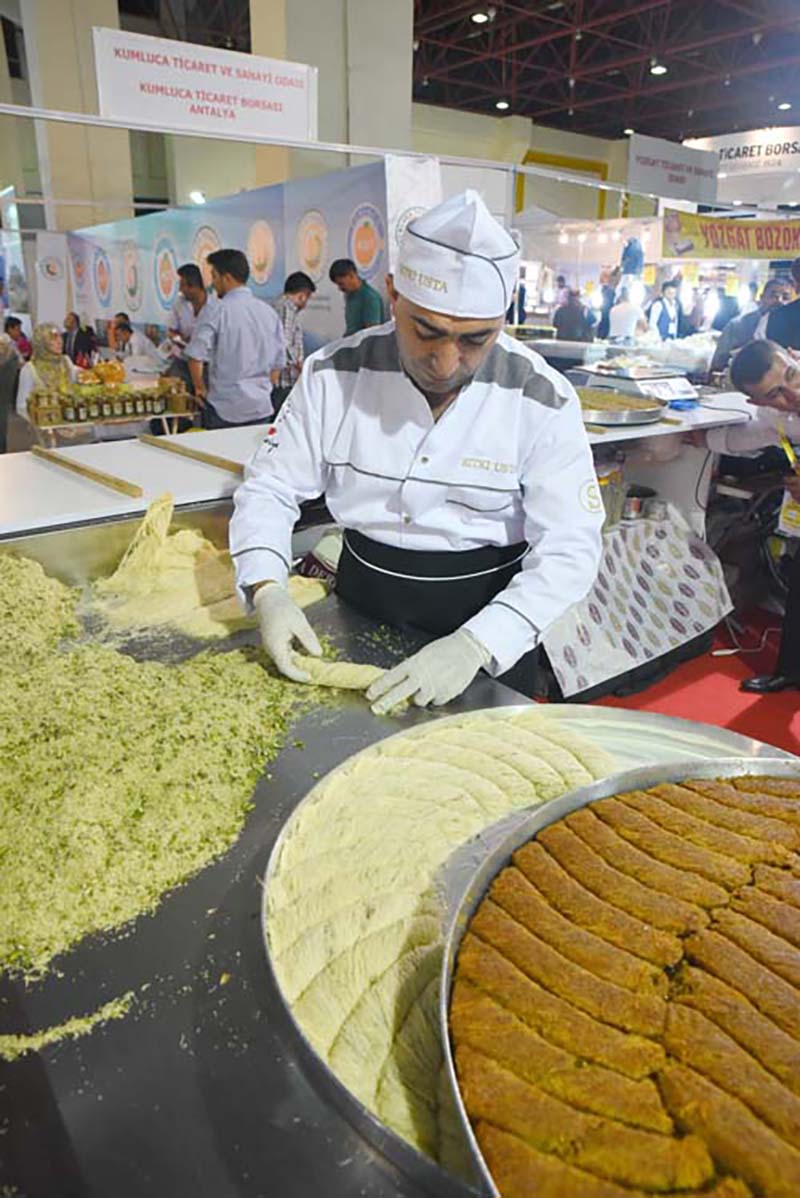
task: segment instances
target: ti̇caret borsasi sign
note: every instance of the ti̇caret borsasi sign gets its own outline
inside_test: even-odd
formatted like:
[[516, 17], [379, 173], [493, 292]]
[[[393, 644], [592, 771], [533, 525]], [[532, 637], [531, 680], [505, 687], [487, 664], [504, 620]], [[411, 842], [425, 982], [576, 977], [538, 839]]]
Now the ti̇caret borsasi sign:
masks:
[[317, 136], [317, 69], [310, 66], [111, 29], [94, 27], [93, 35], [100, 115], [137, 124], [151, 124], [213, 134], [222, 133], [283, 138], [289, 140], [315, 140]]
[[726, 176], [780, 173], [800, 168], [800, 127], [782, 127], [752, 130], [702, 139], [694, 139], [685, 143], [693, 148], [716, 152], [719, 156], [719, 168]]

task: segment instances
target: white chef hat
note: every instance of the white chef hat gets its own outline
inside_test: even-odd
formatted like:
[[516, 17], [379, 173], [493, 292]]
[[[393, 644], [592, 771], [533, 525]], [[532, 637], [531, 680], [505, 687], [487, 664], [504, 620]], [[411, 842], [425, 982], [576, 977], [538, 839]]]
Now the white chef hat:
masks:
[[400, 294], [421, 307], [452, 316], [476, 318], [495, 318], [505, 313], [510, 305], [518, 275], [519, 251], [512, 237], [491, 214], [477, 191], [469, 189], [429, 210], [409, 224], [401, 242], [394, 278], [395, 287]]

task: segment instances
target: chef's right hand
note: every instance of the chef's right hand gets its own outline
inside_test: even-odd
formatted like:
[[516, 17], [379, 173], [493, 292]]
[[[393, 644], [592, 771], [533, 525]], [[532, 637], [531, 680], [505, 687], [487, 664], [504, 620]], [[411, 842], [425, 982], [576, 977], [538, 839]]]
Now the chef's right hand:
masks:
[[309, 676], [294, 665], [293, 639], [297, 640], [306, 652], [315, 657], [322, 656], [322, 648], [315, 633], [302, 611], [292, 599], [285, 587], [273, 582], [261, 585], [253, 596], [253, 603], [258, 619], [264, 649], [283, 675], [297, 682], [310, 682]]

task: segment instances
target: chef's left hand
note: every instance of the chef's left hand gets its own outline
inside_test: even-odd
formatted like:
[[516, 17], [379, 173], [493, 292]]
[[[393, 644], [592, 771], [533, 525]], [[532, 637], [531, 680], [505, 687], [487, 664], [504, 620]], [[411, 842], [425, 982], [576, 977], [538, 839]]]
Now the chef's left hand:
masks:
[[480, 668], [488, 664], [491, 659], [490, 651], [466, 629], [461, 629], [435, 641], [384, 674], [365, 692], [375, 714], [384, 714], [408, 700], [419, 706], [445, 704], [463, 692], [475, 677]]

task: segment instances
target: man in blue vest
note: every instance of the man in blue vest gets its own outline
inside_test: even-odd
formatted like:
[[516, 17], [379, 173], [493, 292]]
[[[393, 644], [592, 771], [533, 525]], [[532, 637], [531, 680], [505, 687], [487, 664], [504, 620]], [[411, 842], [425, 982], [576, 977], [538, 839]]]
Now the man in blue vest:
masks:
[[663, 284], [660, 298], [656, 299], [651, 306], [649, 316], [649, 324], [651, 329], [657, 331], [662, 341], [677, 339], [681, 334], [681, 314], [678, 296], [678, 283], [672, 279]]

